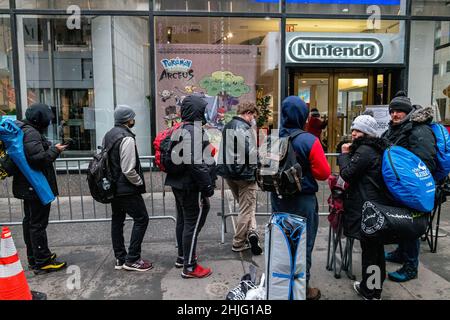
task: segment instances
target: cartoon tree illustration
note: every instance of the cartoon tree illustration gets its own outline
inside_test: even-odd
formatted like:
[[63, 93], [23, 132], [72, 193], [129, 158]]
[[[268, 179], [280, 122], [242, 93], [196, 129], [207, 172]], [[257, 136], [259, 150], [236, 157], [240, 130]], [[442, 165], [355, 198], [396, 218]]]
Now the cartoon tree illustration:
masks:
[[199, 82], [199, 86], [207, 91], [207, 94], [211, 96], [219, 96], [222, 100], [227, 109], [230, 110], [232, 105], [238, 104], [237, 98], [241, 97], [241, 96], [250, 92], [250, 88], [247, 84], [246, 86], [244, 77], [235, 75], [231, 72], [227, 71], [217, 71], [206, 77]]

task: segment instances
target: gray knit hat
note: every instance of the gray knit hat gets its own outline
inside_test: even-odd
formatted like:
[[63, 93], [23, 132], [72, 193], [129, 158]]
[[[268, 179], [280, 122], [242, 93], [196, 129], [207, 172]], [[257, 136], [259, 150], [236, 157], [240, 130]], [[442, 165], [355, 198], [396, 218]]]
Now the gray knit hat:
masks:
[[377, 137], [378, 136], [377, 132], [378, 124], [376, 120], [376, 119], [369, 115], [361, 115], [356, 118], [353, 122], [351, 128], [351, 130], [357, 130], [362, 132], [368, 135], [373, 137]]
[[120, 105], [115, 109], [114, 113], [115, 125], [119, 125], [124, 124], [128, 121], [134, 119], [136, 115], [132, 108], [128, 106], [124, 105]]
[[411, 102], [404, 91], [399, 91], [394, 97], [390, 103], [389, 106], [389, 112], [396, 111], [400, 111], [404, 112], [408, 115], [413, 109], [413, 107]]

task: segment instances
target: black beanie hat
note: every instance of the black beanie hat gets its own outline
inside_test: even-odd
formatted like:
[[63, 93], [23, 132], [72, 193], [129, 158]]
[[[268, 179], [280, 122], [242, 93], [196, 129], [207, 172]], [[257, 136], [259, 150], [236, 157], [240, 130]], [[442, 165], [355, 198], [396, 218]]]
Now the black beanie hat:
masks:
[[390, 103], [389, 106], [389, 112], [396, 111], [400, 111], [404, 112], [408, 115], [413, 109], [413, 107], [411, 102], [404, 91], [399, 91], [394, 97]]

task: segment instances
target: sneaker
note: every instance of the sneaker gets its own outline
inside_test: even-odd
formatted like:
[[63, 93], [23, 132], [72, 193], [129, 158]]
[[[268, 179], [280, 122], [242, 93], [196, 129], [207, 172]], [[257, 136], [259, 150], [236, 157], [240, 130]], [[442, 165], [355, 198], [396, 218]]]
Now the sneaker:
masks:
[[360, 286], [360, 282], [356, 281], [353, 283], [353, 287], [356, 293], [360, 296], [365, 300], [381, 300], [381, 296], [382, 295], [378, 294], [378, 297], [375, 293], [374, 296], [370, 296], [366, 294], [361, 290]]
[[254, 232], [251, 232], [249, 235], [248, 239], [250, 244], [253, 255], [261, 255], [262, 253], [262, 248], [261, 248], [258, 235]]
[[239, 247], [237, 247], [233, 245], [232, 247], [232, 251], [235, 252], [241, 252], [251, 249], [251, 245], [247, 242], [245, 243], [243, 243], [245, 244]]
[[307, 287], [306, 294], [306, 300], [319, 300], [321, 297], [321, 291], [317, 288], [313, 288]]
[[397, 250], [395, 250], [391, 252], [385, 252], [385, 261], [399, 264], [403, 264], [404, 262], [403, 260], [398, 253]]
[[[29, 258], [28, 261], [28, 268], [29, 270], [33, 270], [35, 269], [36, 265], [34, 258]], [[58, 256], [54, 253], [53, 253], [50, 258], [50, 260], [55, 260], [57, 257]]]
[[54, 259], [48, 262], [48, 263], [41, 266], [35, 266], [33, 270], [34, 274], [38, 275], [52, 272], [56, 272], [62, 270], [67, 267], [67, 263], [58, 261]]
[[388, 276], [391, 281], [398, 282], [405, 282], [410, 280], [415, 279], [418, 277], [418, 272], [416, 268], [408, 266], [409, 265], [404, 265], [398, 270], [397, 271], [388, 273]]
[[255, 289], [256, 285], [250, 280], [251, 278], [250, 274], [247, 274], [242, 277], [240, 282], [238, 286], [229, 291], [229, 292], [226, 297], [226, 300], [245, 300], [247, 293], [250, 289]]
[[192, 272], [188, 272], [184, 270], [183, 271], [181, 275], [183, 279], [200, 278], [205, 278], [211, 275], [212, 274], [212, 270], [209, 268], [205, 268], [198, 264], [197, 264], [195, 268]]
[[118, 259], [116, 259], [115, 267], [114, 265], [115, 270], [122, 270], [124, 266], [125, 262], [125, 261]]
[[135, 271], [144, 272], [152, 269], [153, 267], [152, 263], [148, 261], [141, 259], [133, 263], [131, 263], [125, 262], [123, 265], [123, 269], [130, 271]]
[[[175, 267], [178, 268], [183, 268], [184, 266], [184, 257], [182, 257], [178, 256], [175, 263]], [[194, 257], [194, 261], [196, 264], [198, 260], [198, 256], [196, 254]]]

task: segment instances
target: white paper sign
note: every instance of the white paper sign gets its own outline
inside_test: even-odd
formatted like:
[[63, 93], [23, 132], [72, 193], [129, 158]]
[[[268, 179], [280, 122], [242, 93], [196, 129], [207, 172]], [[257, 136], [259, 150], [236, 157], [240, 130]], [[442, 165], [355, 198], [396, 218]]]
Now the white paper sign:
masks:
[[389, 106], [387, 105], [368, 105], [367, 107], [366, 105], [366, 110], [371, 110], [374, 114], [374, 118], [377, 120], [378, 124], [378, 128], [377, 132], [378, 136], [380, 136], [388, 129], [391, 118], [389, 112]]

